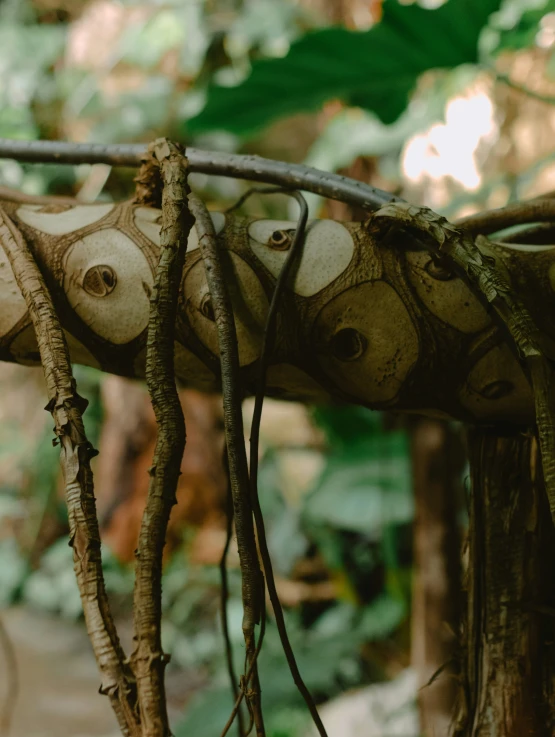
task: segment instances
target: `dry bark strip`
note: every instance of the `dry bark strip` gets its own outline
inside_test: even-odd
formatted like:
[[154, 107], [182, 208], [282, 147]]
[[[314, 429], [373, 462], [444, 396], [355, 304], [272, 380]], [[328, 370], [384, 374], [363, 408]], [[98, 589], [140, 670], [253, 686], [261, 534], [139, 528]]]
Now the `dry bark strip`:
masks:
[[70, 544], [73, 549], [74, 566], [89, 636], [103, 679], [101, 691], [109, 696], [123, 735], [131, 737], [140, 737], [141, 733], [138, 715], [135, 708], [136, 701], [134, 680], [118, 638], [106, 593], [102, 569], [99, 529], [97, 519], [90, 460], [96, 453], [86, 437], [82, 418], [87, 402], [77, 394], [65, 338], [53, 306], [52, 300], [36, 263], [22, 236], [7, 216], [0, 209], [0, 239], [30, 313], [35, 331], [47, 386], [48, 400], [47, 408], [52, 414], [55, 424], [54, 431], [59, 442], [70, 528]]
[[243, 687], [247, 692], [247, 703], [252, 710], [257, 736], [261, 737], [265, 733], [261, 707], [257, 668], [255, 662], [257, 651], [255, 639], [255, 625], [260, 623], [264, 613], [264, 584], [257, 553], [249, 488], [249, 478], [241, 409], [243, 397], [240, 383], [238, 346], [232, 308], [221, 267], [216, 236], [211, 218], [203, 202], [192, 193], [189, 197], [189, 206], [196, 220], [196, 227], [218, 332], [221, 366], [225, 430], [237, 541], [242, 575], [243, 620], [242, 627], [245, 641], [248, 669], [252, 674], [252, 687], [249, 683], [249, 675], [243, 682]]
[[161, 243], [159, 260], [151, 297], [147, 343], [146, 380], [158, 427], [158, 435], [150, 477], [147, 500], [139, 536], [134, 594], [134, 636], [136, 644], [131, 660], [136, 679], [143, 737], [167, 737], [171, 734], [168, 721], [164, 682], [164, 671], [169, 658], [163, 653], [161, 637], [162, 556], [170, 513], [176, 501], [176, 490], [185, 444], [185, 422], [175, 382], [174, 365], [174, 340], [177, 305], [189, 233], [194, 221], [187, 204], [188, 192], [186, 160], [177, 146], [161, 138], [152, 145], [151, 150], [159, 165], [163, 183]]

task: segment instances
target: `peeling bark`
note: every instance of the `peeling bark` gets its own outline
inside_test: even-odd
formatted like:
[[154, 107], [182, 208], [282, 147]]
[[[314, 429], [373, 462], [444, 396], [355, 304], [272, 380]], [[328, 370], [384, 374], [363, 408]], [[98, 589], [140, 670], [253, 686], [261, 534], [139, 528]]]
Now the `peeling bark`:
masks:
[[555, 567], [555, 537], [544, 489], [537, 441], [531, 434], [515, 433], [501, 436], [485, 429], [473, 429], [468, 431], [468, 447], [471, 467], [470, 524], [466, 589], [468, 600], [462, 647], [463, 654], [461, 702], [453, 734], [458, 737], [552, 737], [555, 732], [555, 598], [553, 588], [553, 571]]

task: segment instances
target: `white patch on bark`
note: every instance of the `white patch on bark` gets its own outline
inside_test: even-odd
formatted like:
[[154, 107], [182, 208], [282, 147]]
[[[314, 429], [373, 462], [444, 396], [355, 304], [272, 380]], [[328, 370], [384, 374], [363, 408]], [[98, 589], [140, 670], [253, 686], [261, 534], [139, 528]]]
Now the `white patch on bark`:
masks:
[[[253, 362], [259, 357], [264, 326], [268, 308], [268, 301], [259, 279], [253, 270], [244, 260], [234, 253], [222, 251], [222, 257], [228, 278], [227, 283], [231, 298], [236, 328], [239, 351], [239, 359], [242, 366]], [[189, 271], [185, 280], [186, 313], [191, 326], [199, 339], [214, 355], [219, 355], [219, 347], [216, 323], [208, 316], [211, 308], [203, 261], [199, 261]]]
[[[115, 229], [104, 229], [88, 235], [72, 244], [64, 256], [64, 287], [69, 303], [81, 319], [98, 335], [114, 344], [125, 344], [138, 336], [147, 327], [149, 311], [149, 293], [153, 284], [153, 278], [148, 262], [138, 246], [126, 235]], [[93, 295], [84, 288], [85, 277], [92, 267], [108, 266], [115, 275], [116, 281], [112, 290], [103, 296]]]
[[43, 233], [51, 235], [65, 235], [83, 228], [101, 220], [113, 209], [114, 204], [101, 204], [97, 205], [79, 205], [58, 213], [42, 212], [43, 205], [23, 205], [17, 211], [16, 216], [25, 224]]
[[[354, 242], [351, 234], [343, 224], [331, 220], [319, 220], [308, 223], [302, 258], [294, 279], [293, 288], [298, 295], [308, 297], [318, 293], [343, 273], [350, 263], [354, 253]], [[272, 234], [276, 231], [296, 229], [296, 223], [292, 221], [259, 220], [251, 223], [249, 227], [249, 245], [257, 257], [274, 277], [277, 278], [289, 251], [274, 250], [269, 244]]]

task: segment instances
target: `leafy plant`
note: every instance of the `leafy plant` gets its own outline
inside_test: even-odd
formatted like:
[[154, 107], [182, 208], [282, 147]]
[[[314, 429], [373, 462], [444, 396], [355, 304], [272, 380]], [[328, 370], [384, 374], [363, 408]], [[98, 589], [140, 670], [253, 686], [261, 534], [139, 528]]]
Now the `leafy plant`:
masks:
[[384, 0], [382, 20], [367, 31], [357, 32], [338, 27], [310, 32], [292, 44], [286, 56], [280, 59], [264, 59], [253, 62], [251, 74], [245, 81], [235, 87], [210, 86], [206, 107], [187, 123], [187, 132], [194, 133], [221, 128], [236, 134], [245, 135], [261, 128], [276, 118], [302, 111], [318, 109], [326, 100], [338, 98], [349, 104], [375, 112], [383, 123], [391, 124], [403, 113], [420, 74], [432, 69], [449, 69], [460, 65], [477, 63], [479, 59], [478, 44], [480, 34], [491, 14], [500, 8], [500, 0], [450, 0], [436, 10], [427, 10], [416, 4], [405, 6], [394, 0]]

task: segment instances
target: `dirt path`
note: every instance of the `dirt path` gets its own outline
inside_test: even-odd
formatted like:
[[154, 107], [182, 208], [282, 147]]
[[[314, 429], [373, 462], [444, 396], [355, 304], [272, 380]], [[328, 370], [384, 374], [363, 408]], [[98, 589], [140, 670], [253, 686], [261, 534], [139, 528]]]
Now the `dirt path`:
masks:
[[[84, 628], [78, 625], [21, 607], [1, 611], [0, 615], [13, 645], [18, 666], [19, 692], [15, 705], [12, 724], [9, 737], [119, 737], [119, 732], [107, 698], [98, 694], [100, 678]], [[4, 654], [0, 652], [0, 703], [4, 705], [8, 684]]]

